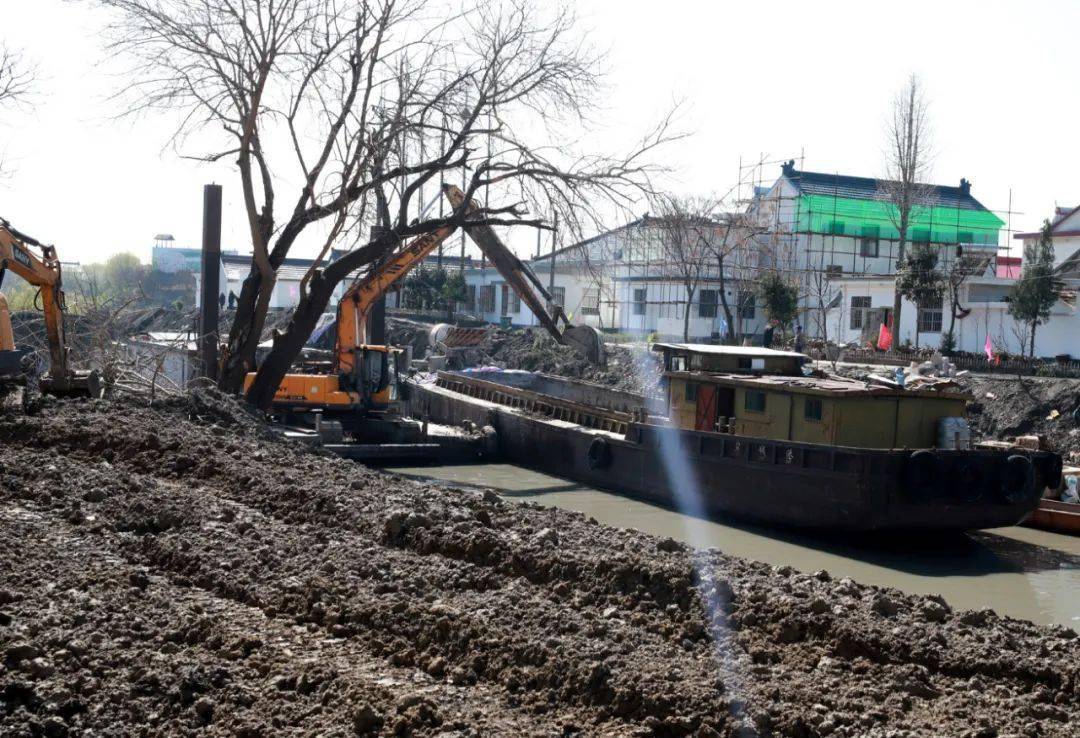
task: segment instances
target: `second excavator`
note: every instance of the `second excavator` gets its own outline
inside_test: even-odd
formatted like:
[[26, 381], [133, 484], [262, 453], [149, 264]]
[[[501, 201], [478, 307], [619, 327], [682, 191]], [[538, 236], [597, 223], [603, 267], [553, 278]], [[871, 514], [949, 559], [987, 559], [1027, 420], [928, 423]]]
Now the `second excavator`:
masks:
[[[376, 301], [417, 266], [454, 232], [454, 226], [445, 226], [415, 238], [352, 284], [337, 305], [335, 345], [329, 361], [300, 361], [297, 372], [286, 374], [274, 395], [273, 411], [287, 420], [324, 429], [325, 437], [347, 432], [355, 438], [402, 441], [407, 432], [399, 417], [398, 378], [404, 369], [405, 351], [396, 347], [366, 343], [367, 320]], [[593, 327], [572, 325], [559, 305], [555, 305], [536, 277], [499, 239], [487, 225], [466, 225], [466, 232], [558, 343], [570, 345], [594, 362], [603, 361], [603, 340]], [[465, 202], [465, 194], [456, 185], [443, 185], [443, 192], [456, 209]], [[254, 382], [255, 373], [247, 375], [244, 391]], [[467, 215], [478, 210], [474, 202], [468, 203]]]
[[65, 333], [66, 302], [62, 284], [62, 268], [54, 246], [42, 243], [18, 231], [5, 220], [0, 219], [0, 287], [7, 272], [13, 273], [39, 289], [37, 299], [43, 312], [49, 353], [49, 369], [41, 377], [27, 349], [18, 349], [15, 345], [10, 313], [6, 299], [0, 292], [0, 384], [7, 386], [24, 385], [24, 399], [30, 394], [32, 384], [36, 384], [42, 393], [57, 395], [99, 396], [102, 392], [97, 371], [77, 371], [72, 368]]

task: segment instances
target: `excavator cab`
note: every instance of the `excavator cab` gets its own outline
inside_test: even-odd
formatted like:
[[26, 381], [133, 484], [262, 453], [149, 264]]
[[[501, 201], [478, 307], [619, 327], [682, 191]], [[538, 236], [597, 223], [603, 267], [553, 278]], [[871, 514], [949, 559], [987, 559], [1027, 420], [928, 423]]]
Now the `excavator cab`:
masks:
[[354, 385], [359, 391], [363, 404], [368, 408], [374, 410], [385, 410], [394, 406], [399, 397], [399, 363], [404, 352], [396, 347], [380, 345], [361, 345], [356, 352], [360, 354], [360, 361], [355, 364], [354, 371], [357, 375], [354, 380]]

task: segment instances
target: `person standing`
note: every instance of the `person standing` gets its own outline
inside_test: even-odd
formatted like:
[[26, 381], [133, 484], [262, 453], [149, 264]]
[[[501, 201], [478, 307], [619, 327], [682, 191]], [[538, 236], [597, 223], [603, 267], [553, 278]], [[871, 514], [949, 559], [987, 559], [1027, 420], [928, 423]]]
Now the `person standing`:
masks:
[[771, 320], [764, 329], [762, 343], [763, 348], [770, 348], [773, 340], [774, 332], [774, 324]]
[[805, 341], [801, 324], [796, 323], [794, 339], [794, 350], [798, 353], [803, 353], [805, 346]]

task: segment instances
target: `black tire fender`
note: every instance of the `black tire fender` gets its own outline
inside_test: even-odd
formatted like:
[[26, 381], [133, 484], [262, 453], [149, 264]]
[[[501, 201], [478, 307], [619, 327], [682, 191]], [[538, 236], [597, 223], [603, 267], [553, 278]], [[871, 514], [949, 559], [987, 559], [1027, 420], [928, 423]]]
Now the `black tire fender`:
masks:
[[590, 443], [587, 452], [587, 461], [589, 468], [594, 470], [606, 468], [611, 462], [612, 452], [610, 444], [607, 439], [602, 436], [596, 436]]
[[936, 480], [939, 464], [938, 456], [934, 451], [923, 449], [912, 453], [908, 460], [906, 469], [907, 485], [911, 493], [919, 499], [927, 499], [931, 496]]
[[954, 499], [963, 502], [975, 502], [983, 497], [983, 472], [977, 465], [968, 460], [961, 458], [956, 461], [950, 475], [950, 493]]
[[1035, 484], [1035, 470], [1034, 465], [1029, 457], [1019, 454], [1013, 454], [1008, 457], [1005, 462], [1001, 480], [1001, 497], [1004, 502], [1012, 504], [1019, 502], [1030, 496], [1033, 492]]

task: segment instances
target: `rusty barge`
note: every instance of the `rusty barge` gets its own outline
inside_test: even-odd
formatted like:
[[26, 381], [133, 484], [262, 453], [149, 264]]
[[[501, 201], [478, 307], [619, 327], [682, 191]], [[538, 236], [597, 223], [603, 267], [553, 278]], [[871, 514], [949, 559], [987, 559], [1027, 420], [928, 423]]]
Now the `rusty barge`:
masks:
[[471, 423], [496, 429], [500, 454], [510, 462], [695, 514], [735, 518], [771, 525], [856, 532], [981, 529], [1017, 524], [1037, 507], [1042, 490], [1060, 480], [1061, 458], [1051, 452], [1006, 452], [995, 448], [944, 447], [936, 442], [944, 419], [963, 414], [965, 396], [958, 392], [891, 388], [835, 377], [805, 376], [801, 368], [807, 357], [789, 352], [687, 344], [658, 344], [653, 348], [664, 353], [663, 398], [650, 398], [547, 375], [513, 371], [441, 372], [407, 382], [407, 402], [412, 415], [447, 424]]

